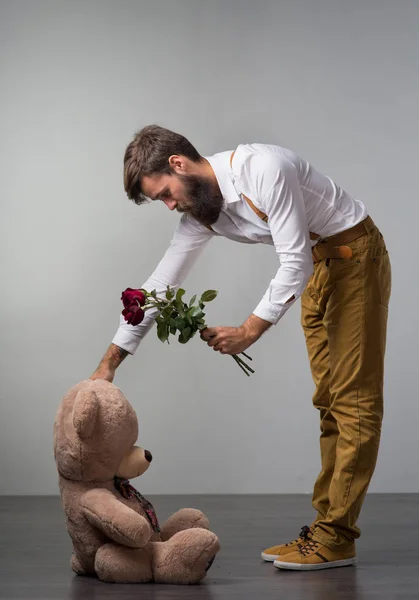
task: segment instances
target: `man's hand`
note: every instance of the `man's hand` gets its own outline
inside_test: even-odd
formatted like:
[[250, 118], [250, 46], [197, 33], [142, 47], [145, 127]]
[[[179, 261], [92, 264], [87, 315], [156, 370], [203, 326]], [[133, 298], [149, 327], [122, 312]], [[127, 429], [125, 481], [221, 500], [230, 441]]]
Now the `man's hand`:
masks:
[[252, 314], [247, 321], [242, 325], [238, 327], [219, 327], [207, 328], [201, 331], [201, 338], [208, 343], [209, 346], [223, 354], [238, 354], [244, 351], [258, 339], [266, 329], [267, 330], [272, 324]]
[[211, 348], [212, 346], [214, 350], [219, 351], [223, 354], [237, 354], [247, 349], [252, 343], [247, 337], [243, 328], [244, 327], [216, 327], [212, 328], [207, 328], [201, 331], [201, 338], [206, 341]]
[[102, 379], [112, 382], [115, 376], [116, 369], [129, 353], [125, 350], [113, 344], [111, 344], [96, 370], [90, 377], [91, 380]]

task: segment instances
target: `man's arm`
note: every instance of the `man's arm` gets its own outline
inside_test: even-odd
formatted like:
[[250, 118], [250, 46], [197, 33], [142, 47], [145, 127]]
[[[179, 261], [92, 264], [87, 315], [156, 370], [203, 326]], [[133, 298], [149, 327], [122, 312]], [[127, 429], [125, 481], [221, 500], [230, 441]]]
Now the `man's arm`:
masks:
[[201, 339], [208, 342], [208, 345], [216, 351], [220, 351], [223, 354], [238, 354], [245, 351], [251, 345], [258, 340], [263, 333], [273, 324], [253, 314], [242, 325], [238, 327], [217, 327], [207, 328], [201, 331]]
[[111, 343], [106, 353], [103, 357], [94, 373], [89, 378], [93, 380], [98, 379], [103, 379], [112, 382], [114, 378], [116, 370], [123, 360], [127, 357], [129, 353], [115, 344]]
[[[138, 286], [150, 292], [155, 289], [159, 297], [165, 297], [166, 290], [168, 285], [176, 290], [180, 287], [210, 239], [215, 235], [185, 213], [180, 220], [168, 249], [153, 273], [144, 284]], [[90, 379], [96, 379], [100, 378], [112, 381], [115, 375], [115, 371], [128, 354], [134, 355], [141, 341], [153, 326], [158, 312], [155, 308], [146, 311], [144, 319], [139, 325], [133, 326], [127, 323], [121, 314], [119, 326], [106, 353]], [[128, 283], [127, 287], [138, 287], [133, 283]]]
[[305, 208], [295, 168], [289, 159], [275, 154], [257, 156], [252, 158], [253, 179], [258, 183], [251, 190], [260, 201], [262, 209], [268, 216], [268, 222], [280, 265], [264, 296], [249, 318], [240, 327], [217, 327], [204, 329], [201, 336], [215, 350], [228, 354], [243, 352], [261, 336], [272, 324], [276, 324], [301, 294], [313, 270], [309, 232]]
[[270, 155], [267, 159], [267, 166], [265, 176], [260, 187], [260, 201], [261, 205], [268, 216], [268, 222], [280, 266], [271, 281], [262, 299], [254, 310], [254, 314], [275, 324], [282, 318], [287, 311], [301, 295], [313, 270], [313, 263], [310, 238], [306, 212], [296, 168], [290, 160], [282, 156]]
[[[201, 332], [201, 338], [206, 341], [214, 350], [219, 351], [224, 354], [235, 354], [243, 352], [260, 338], [264, 332], [268, 330], [272, 325], [272, 323], [261, 318], [252, 313], [245, 322], [240, 327], [221, 327], [207, 328]], [[287, 302], [292, 302], [295, 298], [293, 295]]]

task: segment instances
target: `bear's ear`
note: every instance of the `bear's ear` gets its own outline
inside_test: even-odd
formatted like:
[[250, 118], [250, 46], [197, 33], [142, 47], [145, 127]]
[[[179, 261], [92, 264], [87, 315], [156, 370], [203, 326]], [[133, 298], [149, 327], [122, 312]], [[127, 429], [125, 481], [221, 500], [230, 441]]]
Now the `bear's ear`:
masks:
[[93, 430], [99, 407], [99, 400], [95, 392], [90, 389], [85, 389], [78, 392], [75, 401], [73, 411], [73, 424], [78, 434], [81, 438], [85, 438], [89, 437]]

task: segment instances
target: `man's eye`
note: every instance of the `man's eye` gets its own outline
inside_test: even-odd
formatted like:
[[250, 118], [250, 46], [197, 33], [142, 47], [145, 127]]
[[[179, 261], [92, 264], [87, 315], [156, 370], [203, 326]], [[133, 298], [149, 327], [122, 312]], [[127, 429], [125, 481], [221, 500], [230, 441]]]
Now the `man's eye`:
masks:
[[170, 191], [167, 191], [162, 194], [162, 198], [169, 198], [170, 196]]

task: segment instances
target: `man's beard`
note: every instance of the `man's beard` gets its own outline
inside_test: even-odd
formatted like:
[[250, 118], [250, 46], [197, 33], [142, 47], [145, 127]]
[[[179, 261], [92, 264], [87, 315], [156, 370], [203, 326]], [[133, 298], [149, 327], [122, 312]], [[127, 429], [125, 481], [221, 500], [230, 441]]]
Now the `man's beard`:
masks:
[[181, 208], [179, 212], [186, 212], [205, 226], [209, 226], [215, 223], [218, 219], [224, 203], [222, 195], [218, 187], [205, 178], [195, 175], [177, 175], [184, 184], [185, 194], [185, 198], [187, 205], [185, 208]]

